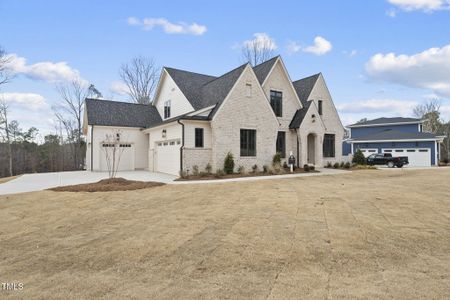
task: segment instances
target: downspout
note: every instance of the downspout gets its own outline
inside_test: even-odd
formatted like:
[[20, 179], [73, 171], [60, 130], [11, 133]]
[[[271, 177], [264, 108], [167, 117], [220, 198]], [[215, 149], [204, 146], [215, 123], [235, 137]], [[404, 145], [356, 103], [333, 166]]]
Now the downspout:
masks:
[[297, 148], [297, 168], [299, 168], [299, 140], [298, 131], [296, 127], [295, 132], [296, 132]]
[[91, 125], [91, 155], [90, 159], [91, 167], [90, 169], [92, 173], [93, 170], [93, 133], [94, 125]]
[[182, 126], [182, 143], [180, 149], [180, 172], [184, 171], [183, 170], [183, 151], [185, 143], [185, 125], [179, 121], [181, 120], [179, 118], [176, 122]]

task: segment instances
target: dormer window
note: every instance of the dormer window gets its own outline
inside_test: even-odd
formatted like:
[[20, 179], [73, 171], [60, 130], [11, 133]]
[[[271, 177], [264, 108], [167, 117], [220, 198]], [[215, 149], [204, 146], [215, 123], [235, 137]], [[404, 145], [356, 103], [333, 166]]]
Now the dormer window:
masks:
[[171, 110], [171, 101], [169, 100], [164, 102], [164, 119], [170, 118]]
[[282, 92], [278, 91], [271, 90], [270, 93], [270, 103], [274, 112], [277, 117], [282, 117]]

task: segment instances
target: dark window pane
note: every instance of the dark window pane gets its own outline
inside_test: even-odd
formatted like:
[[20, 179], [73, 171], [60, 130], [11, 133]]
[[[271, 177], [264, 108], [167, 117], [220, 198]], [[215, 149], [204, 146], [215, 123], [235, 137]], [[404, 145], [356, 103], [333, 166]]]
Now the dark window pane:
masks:
[[281, 154], [281, 158], [285, 158], [286, 156], [286, 145], [285, 147], [286, 140], [285, 136], [286, 136], [285, 132], [280, 131], [279, 133], [278, 131], [276, 146], [276, 152]]
[[270, 91], [270, 103], [274, 112], [277, 117], [281, 117], [282, 115], [282, 92], [274, 91]]
[[240, 148], [241, 156], [256, 156], [256, 130], [252, 130], [242, 129], [240, 131]]
[[323, 105], [322, 100], [318, 100], [318, 109], [319, 115], [322, 115], [323, 114], [322, 107]]
[[323, 156], [326, 157], [335, 157], [335, 135], [333, 134], [326, 134], [324, 135], [323, 148]]
[[200, 148], [204, 147], [204, 132], [203, 128], [195, 128], [195, 147], [200, 147]]

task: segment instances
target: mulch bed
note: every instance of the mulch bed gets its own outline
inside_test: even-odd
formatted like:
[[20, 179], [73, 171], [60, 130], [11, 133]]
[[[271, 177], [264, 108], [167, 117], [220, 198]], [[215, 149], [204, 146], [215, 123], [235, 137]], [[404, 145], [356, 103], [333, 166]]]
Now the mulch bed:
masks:
[[49, 189], [53, 191], [64, 192], [97, 192], [120, 191], [124, 191], [141, 189], [161, 186], [166, 184], [157, 182], [148, 182], [127, 180], [123, 178], [114, 178], [110, 179], [105, 179], [94, 183], [82, 184], [67, 186], [63, 186]]
[[290, 171], [286, 171], [282, 173], [277, 173], [265, 172], [267, 173], [261, 172], [257, 172], [255, 173], [251, 172], [243, 174], [235, 173], [231, 174], [219, 175], [213, 174], [191, 175], [187, 176], [187, 177], [175, 179], [175, 181], [181, 181], [202, 180], [206, 180], [229, 179], [233, 178], [252, 177], [267, 176], [284, 175], [304, 173], [315, 173], [320, 172], [316, 170], [312, 170], [308, 172], [306, 170], [305, 172], [303, 168], [296, 168], [292, 174]]

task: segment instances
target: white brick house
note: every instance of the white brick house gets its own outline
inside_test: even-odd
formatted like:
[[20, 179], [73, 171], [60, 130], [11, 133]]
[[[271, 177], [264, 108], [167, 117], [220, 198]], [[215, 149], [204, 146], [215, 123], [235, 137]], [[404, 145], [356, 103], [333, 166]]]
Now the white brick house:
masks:
[[279, 152], [284, 160], [288, 158], [291, 151], [295, 157], [298, 165], [311, 164], [322, 166], [327, 162], [342, 161], [342, 142], [344, 135], [344, 129], [322, 75], [318, 74], [292, 82], [281, 58], [278, 56], [255, 67], [245, 64], [221, 76], [217, 77], [170, 68], [163, 68], [152, 105], [142, 105], [104, 100], [86, 99], [84, 130], [87, 140], [86, 166], [88, 170], [105, 170], [104, 154], [101, 150], [104, 144], [106, 134], [120, 129], [120, 141], [126, 148], [121, 157], [120, 170], [146, 169], [150, 171], [177, 174], [182, 170], [192, 170], [195, 165], [202, 171], [209, 163], [213, 170], [222, 169], [225, 156], [229, 152], [234, 154], [236, 168], [243, 165], [247, 171], [255, 164], [261, 169], [264, 164], [270, 166], [275, 153]]

